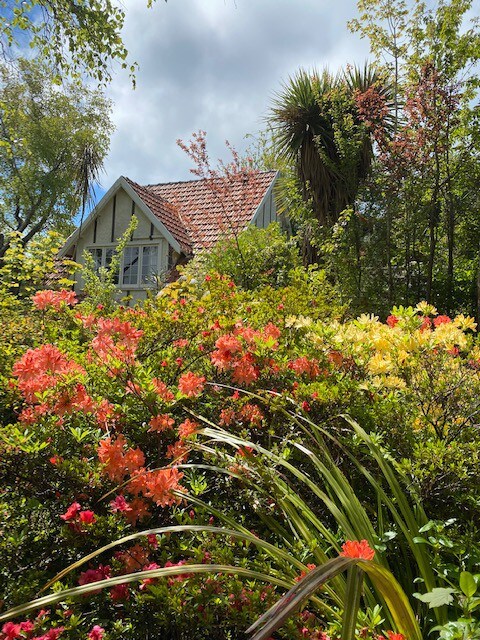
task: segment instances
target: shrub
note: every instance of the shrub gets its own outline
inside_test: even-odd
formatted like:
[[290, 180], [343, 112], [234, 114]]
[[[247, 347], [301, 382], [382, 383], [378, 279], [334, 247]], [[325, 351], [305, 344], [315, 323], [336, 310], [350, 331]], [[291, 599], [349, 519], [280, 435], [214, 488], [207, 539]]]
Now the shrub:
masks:
[[236, 285], [246, 290], [251, 290], [264, 286], [280, 287], [285, 286], [290, 282], [289, 272], [300, 266], [299, 254], [293, 239], [289, 239], [281, 230], [279, 223], [272, 223], [267, 229], [261, 229], [252, 225], [235, 237], [221, 240], [213, 248], [198, 255], [184, 269], [184, 273], [202, 281], [207, 273], [216, 272], [230, 277]]
[[[8, 358], [3, 365], [0, 391], [6, 404], [0, 431], [3, 540], [0, 545], [1, 587], [6, 607], [30, 598], [62, 568], [125, 534], [149, 527], [194, 523], [204, 527], [223, 510], [228, 523], [265, 537], [291, 553], [303, 566], [326, 558], [349, 534], [350, 515], [341, 522], [323, 500], [340, 501], [339, 474], [355, 489], [348, 499], [361, 507], [361, 527], [354, 532], [370, 541], [390, 564], [405, 588], [420, 576], [430, 590], [428, 574], [436, 568], [449, 580], [468, 553], [451, 553], [445, 544], [420, 570], [421, 545], [434, 545], [430, 540], [402, 544], [399, 537], [406, 534], [391, 510], [401, 503], [400, 493], [385, 495], [387, 478], [378, 460], [388, 460], [393, 473], [405, 476], [404, 493], [426, 511], [419, 527], [451, 515], [451, 499], [459, 504], [450, 537], [460, 550], [477, 518], [479, 437], [476, 422], [480, 359], [471, 318], [439, 316], [429, 305], [395, 310], [385, 324], [370, 315], [345, 322], [321, 271], [291, 270], [287, 286], [242, 290], [227, 276], [207, 274], [201, 285], [186, 278], [167, 287], [158, 297], [137, 308], [103, 307], [87, 299], [80, 303], [68, 292], [39, 292], [35, 297], [35, 307], [24, 317], [33, 329], [27, 338], [11, 327], [2, 336]], [[158, 629], [159, 637], [196, 637], [200, 613], [203, 635], [241, 637], [240, 627], [269, 604], [298, 577], [299, 565], [281, 566], [288, 579], [267, 593], [263, 582], [252, 577], [245, 588], [238, 579], [225, 576], [212, 583], [200, 575], [191, 583], [153, 583], [112, 592], [76, 604], [73, 618], [68, 603], [54, 610], [43, 624], [67, 628], [68, 637], [86, 637], [85, 619], [108, 629], [108, 638], [139, 637], [149, 624]], [[83, 568], [82, 574], [63, 576], [56, 588], [123, 574], [155, 564], [201, 563], [205, 537], [180, 539], [165, 533], [156, 540], [129, 541], [118, 556], [109, 554]], [[266, 552], [253, 550], [253, 544], [229, 540], [208, 543], [211, 562], [253, 566], [260, 574], [280, 575]], [[318, 478], [319, 492], [306, 504], [295, 502], [294, 493], [274, 493], [272, 481], [284, 478], [283, 462], [288, 463], [296, 492], [302, 479]], [[327, 484], [302, 450], [318, 435], [315, 424], [323, 426], [321, 460], [335, 470], [336, 483]], [[227, 453], [211, 431], [205, 443], [201, 434], [204, 424], [220, 425], [236, 449]], [[271, 452], [272, 470], [256, 465], [248, 456], [255, 447]], [[302, 636], [298, 617], [283, 632], [288, 639]], [[340, 415], [348, 413], [360, 423], [366, 435], [351, 429]], [[214, 476], [201, 465], [213, 461], [229, 472]], [[231, 472], [245, 481], [242, 486], [231, 480]], [[310, 630], [322, 628], [315, 615]], [[425, 624], [433, 624], [423, 606]], [[367, 437], [377, 453], [364, 445]]]

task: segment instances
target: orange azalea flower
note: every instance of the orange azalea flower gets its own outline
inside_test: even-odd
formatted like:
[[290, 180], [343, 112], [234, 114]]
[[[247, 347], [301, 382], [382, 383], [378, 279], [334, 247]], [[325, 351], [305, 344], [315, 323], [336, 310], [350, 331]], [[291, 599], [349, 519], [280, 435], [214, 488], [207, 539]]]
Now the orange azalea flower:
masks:
[[387, 632], [388, 640], [405, 640], [405, 636], [404, 635], [400, 633], [396, 633], [390, 630], [388, 631]]
[[171, 402], [175, 397], [173, 393], [168, 389], [165, 383], [158, 378], [152, 378], [152, 384], [156, 392], [164, 402]]
[[105, 438], [99, 442], [98, 455], [100, 462], [105, 465], [104, 472], [113, 480], [118, 482], [123, 480], [125, 475], [134, 473], [140, 469], [145, 464], [145, 457], [143, 453], [139, 448], [133, 449], [132, 448], [125, 450], [127, 442], [122, 434], [114, 441], [110, 438]]
[[204, 390], [205, 377], [196, 375], [192, 372], [188, 372], [181, 375], [178, 383], [178, 387], [181, 393], [189, 397], [197, 397]]
[[33, 304], [37, 309], [42, 310], [46, 309], [50, 307], [58, 311], [60, 310], [63, 304], [70, 306], [74, 306], [78, 301], [75, 292], [62, 289], [61, 291], [43, 290], [36, 293], [32, 298]]
[[242, 346], [238, 338], [231, 334], [227, 334], [217, 339], [215, 344], [216, 350], [211, 355], [211, 361], [220, 371], [225, 370], [231, 363], [233, 355], [241, 350]]
[[147, 489], [146, 496], [151, 498], [157, 505], [162, 507], [167, 506], [171, 506], [176, 503], [180, 503], [180, 499], [172, 494], [172, 490], [181, 490], [182, 488], [179, 483], [184, 474], [175, 468], [168, 468], [148, 473], [145, 477], [145, 482]]
[[166, 457], [175, 461], [178, 463], [182, 463], [188, 461], [188, 456], [189, 450], [187, 446], [183, 442], [179, 440], [173, 444], [167, 446]]
[[36, 393], [43, 392], [56, 386], [63, 376], [69, 375], [75, 373], [84, 373], [84, 371], [79, 365], [72, 361], [67, 359], [64, 355], [58, 348], [51, 344], [46, 344], [34, 349], [28, 349], [20, 359], [15, 364], [13, 368], [13, 374], [18, 378], [18, 386], [27, 401], [34, 403], [38, 401]]
[[242, 408], [239, 413], [239, 415], [243, 421], [249, 422], [253, 426], [258, 426], [263, 421], [264, 415], [258, 406], [254, 405], [250, 403], [246, 403]]
[[364, 539], [360, 541], [355, 541], [347, 540], [342, 546], [342, 551], [339, 555], [343, 557], [364, 559], [365, 560], [373, 560], [375, 552], [369, 545], [367, 540]]
[[149, 432], [161, 432], [170, 429], [174, 426], [174, 421], [169, 414], [160, 414], [159, 415], [152, 417], [149, 423], [150, 427]]
[[179, 439], [183, 440], [187, 438], [196, 432], [199, 426], [196, 422], [189, 420], [191, 419], [187, 419], [179, 425], [178, 430]]
[[253, 360], [253, 356], [251, 354], [247, 354], [241, 357], [234, 365], [232, 378], [236, 383], [249, 385], [250, 384], [258, 379], [259, 375], [258, 369], [252, 364]]
[[147, 505], [146, 501], [141, 498], [135, 498], [130, 504], [130, 510], [122, 513], [123, 515], [128, 522], [133, 525], [138, 521], [143, 520], [147, 518], [151, 515]]
[[228, 426], [232, 424], [235, 419], [235, 412], [232, 408], [228, 408], [226, 409], [222, 409], [220, 413], [220, 417], [219, 421], [221, 425]]
[[311, 379], [317, 377], [320, 373], [320, 369], [318, 365], [318, 361], [315, 359], [309, 359], [304, 356], [296, 359], [288, 363], [288, 368], [294, 371], [299, 375], [307, 374]]

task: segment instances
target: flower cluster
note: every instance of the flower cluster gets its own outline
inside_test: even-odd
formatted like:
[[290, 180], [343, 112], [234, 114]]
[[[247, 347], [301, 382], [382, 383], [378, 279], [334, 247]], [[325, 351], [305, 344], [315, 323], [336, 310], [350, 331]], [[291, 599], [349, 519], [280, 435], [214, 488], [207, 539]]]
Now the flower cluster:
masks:
[[34, 306], [39, 310], [52, 309], [59, 312], [64, 306], [75, 306], [78, 302], [75, 292], [63, 289], [59, 291], [49, 290], [43, 290], [36, 293], [32, 298]]

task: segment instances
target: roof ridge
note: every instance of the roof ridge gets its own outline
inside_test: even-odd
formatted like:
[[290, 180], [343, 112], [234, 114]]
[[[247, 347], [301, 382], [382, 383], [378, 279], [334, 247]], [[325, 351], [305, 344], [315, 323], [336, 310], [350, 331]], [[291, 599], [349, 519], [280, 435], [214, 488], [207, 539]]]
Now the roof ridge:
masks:
[[[165, 182], [151, 183], [144, 185], [139, 185], [145, 188], [152, 187], [173, 185], [180, 184], [197, 183], [208, 180], [206, 178], [198, 178], [194, 179], [186, 180], [181, 180]], [[276, 174], [278, 170], [272, 169], [270, 170], [253, 170], [259, 174]], [[227, 176], [218, 176], [219, 179], [223, 179]]]

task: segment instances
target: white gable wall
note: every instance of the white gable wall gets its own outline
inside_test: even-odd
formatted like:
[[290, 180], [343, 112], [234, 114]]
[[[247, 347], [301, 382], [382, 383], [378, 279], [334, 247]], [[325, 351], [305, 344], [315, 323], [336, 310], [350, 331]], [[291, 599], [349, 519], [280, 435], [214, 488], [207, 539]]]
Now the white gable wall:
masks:
[[[98, 211], [94, 219], [81, 232], [77, 243], [75, 260], [81, 264], [85, 263], [82, 256], [85, 250], [100, 249], [110, 249], [115, 247], [118, 239], [122, 237], [130, 222], [133, 213], [137, 217], [138, 223], [133, 235], [127, 246], [139, 247], [139, 253], [142, 254], [142, 247], [153, 246], [158, 247], [158, 270], [159, 276], [168, 269], [168, 256], [169, 246], [167, 241], [147, 217], [132, 200], [125, 190], [120, 188]], [[146, 289], [152, 289], [152, 284], [132, 284], [124, 285], [121, 279], [119, 287], [123, 295], [130, 295], [135, 299], [144, 298]], [[75, 291], [81, 291], [83, 287], [83, 282], [80, 271], [75, 286]], [[123, 259], [120, 269], [120, 278], [122, 278], [123, 268]]]

